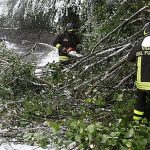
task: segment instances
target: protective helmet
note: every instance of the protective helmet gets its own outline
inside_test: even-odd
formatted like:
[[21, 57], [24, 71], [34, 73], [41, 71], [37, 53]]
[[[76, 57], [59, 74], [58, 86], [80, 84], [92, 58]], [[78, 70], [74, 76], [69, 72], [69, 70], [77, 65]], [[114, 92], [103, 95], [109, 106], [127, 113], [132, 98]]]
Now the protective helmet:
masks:
[[149, 22], [145, 24], [144, 29], [144, 34], [145, 36], [150, 35], [150, 22]]
[[72, 32], [75, 31], [75, 28], [73, 23], [68, 23], [66, 26], [65, 30], [68, 32]]

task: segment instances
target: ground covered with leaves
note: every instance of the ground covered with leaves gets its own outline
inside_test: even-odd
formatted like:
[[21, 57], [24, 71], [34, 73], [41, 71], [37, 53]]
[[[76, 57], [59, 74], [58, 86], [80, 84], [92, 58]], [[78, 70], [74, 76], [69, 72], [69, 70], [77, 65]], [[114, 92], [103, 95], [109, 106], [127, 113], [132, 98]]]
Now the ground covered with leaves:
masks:
[[[34, 75], [34, 71], [36, 68], [34, 63], [28, 63], [23, 61], [30, 53], [21, 56], [9, 50], [1, 42], [0, 53], [0, 112], [1, 116], [0, 121], [0, 135], [3, 139], [11, 141], [15, 138], [16, 142], [27, 142], [31, 144], [38, 144], [45, 148], [50, 143], [55, 144], [59, 148], [86, 150], [90, 149], [99, 150], [144, 150], [150, 142], [150, 128], [146, 119], [140, 126], [132, 121], [132, 114], [134, 102], [136, 98], [136, 90], [134, 86], [134, 65], [126, 62], [127, 55], [135, 43], [139, 41], [142, 37], [143, 21], [148, 20], [147, 15], [149, 12], [148, 6], [144, 6], [143, 2], [130, 5], [132, 8], [124, 12], [118, 10], [124, 8], [124, 3], [116, 6], [117, 10], [113, 7], [115, 14], [107, 14], [101, 18], [97, 17], [97, 22], [106, 21], [107, 15], [109, 15], [110, 23], [106, 22], [100, 26], [94, 26], [92, 31], [87, 31], [83, 33], [84, 38], [83, 42], [85, 47], [83, 51], [84, 57], [69, 66], [65, 67], [58, 63], [54, 64], [49, 64], [45, 67], [43, 76], [39, 78]], [[97, 7], [97, 12], [105, 11], [106, 7]], [[119, 21], [113, 22], [110, 20], [117, 17]], [[110, 28], [106, 28], [106, 24], [110, 26]], [[101, 35], [97, 38], [98, 33]]]

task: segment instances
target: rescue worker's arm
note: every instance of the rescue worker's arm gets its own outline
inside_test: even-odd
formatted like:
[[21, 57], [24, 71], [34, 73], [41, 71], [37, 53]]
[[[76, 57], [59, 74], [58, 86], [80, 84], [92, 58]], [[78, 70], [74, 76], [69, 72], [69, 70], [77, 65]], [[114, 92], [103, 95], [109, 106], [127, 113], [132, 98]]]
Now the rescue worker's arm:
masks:
[[127, 61], [131, 62], [135, 62], [136, 60], [136, 52], [141, 50], [141, 44], [138, 44], [134, 45], [132, 49], [129, 53], [127, 59]]
[[56, 37], [55, 38], [52, 43], [52, 45], [58, 49], [59, 51], [62, 50], [63, 46], [62, 48], [62, 34], [60, 34]]
[[63, 42], [63, 37], [64, 35], [63, 34], [59, 34], [54, 40], [52, 45], [56, 47], [58, 49], [59, 53], [59, 54], [63, 54], [67, 55], [70, 50], [65, 48], [64, 46], [63, 48], [62, 40]]

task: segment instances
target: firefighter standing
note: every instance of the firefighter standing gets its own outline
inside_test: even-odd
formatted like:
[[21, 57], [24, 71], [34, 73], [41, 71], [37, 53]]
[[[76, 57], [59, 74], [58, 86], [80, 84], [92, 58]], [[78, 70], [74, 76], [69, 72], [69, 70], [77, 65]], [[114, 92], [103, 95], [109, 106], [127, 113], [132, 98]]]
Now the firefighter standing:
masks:
[[71, 58], [71, 54], [73, 54], [77, 56], [81, 56], [79, 53], [78, 55], [79, 49], [77, 49], [77, 45], [81, 44], [80, 43], [80, 40], [78, 36], [75, 34], [77, 30], [75, 27], [76, 26], [72, 23], [68, 23], [66, 26], [64, 33], [62, 33], [58, 35], [57, 36], [54, 40], [53, 43], [53, 47], [54, 45], [57, 49], [58, 47], [59, 55], [59, 59], [61, 63], [65, 64], [69, 64], [70, 58]]
[[147, 113], [146, 109], [147, 105], [148, 104], [146, 99], [148, 95], [150, 92], [150, 22], [146, 24], [145, 23], [144, 30], [144, 36], [145, 36], [143, 40], [134, 46], [130, 53], [129, 52], [128, 58], [127, 58], [129, 62], [136, 62], [136, 82], [135, 82], [137, 90], [137, 97], [134, 108], [134, 114], [133, 118], [134, 120], [139, 122], [140, 123], [145, 116], [147, 119]]

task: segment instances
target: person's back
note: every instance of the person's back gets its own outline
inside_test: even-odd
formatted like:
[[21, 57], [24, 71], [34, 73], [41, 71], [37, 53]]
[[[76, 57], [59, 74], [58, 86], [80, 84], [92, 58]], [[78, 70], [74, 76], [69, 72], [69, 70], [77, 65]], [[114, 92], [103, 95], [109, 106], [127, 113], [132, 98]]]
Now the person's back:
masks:
[[[145, 36], [144, 39], [134, 46], [132, 50], [129, 54], [128, 57], [128, 61], [132, 62], [136, 62], [136, 85], [138, 89], [145, 90], [150, 90], [150, 76], [149, 78], [150, 70], [150, 36], [149, 32], [144, 30], [145, 34], [144, 32]], [[150, 24], [148, 25], [146, 26], [150, 26]], [[146, 83], [147, 82], [149, 83]]]

